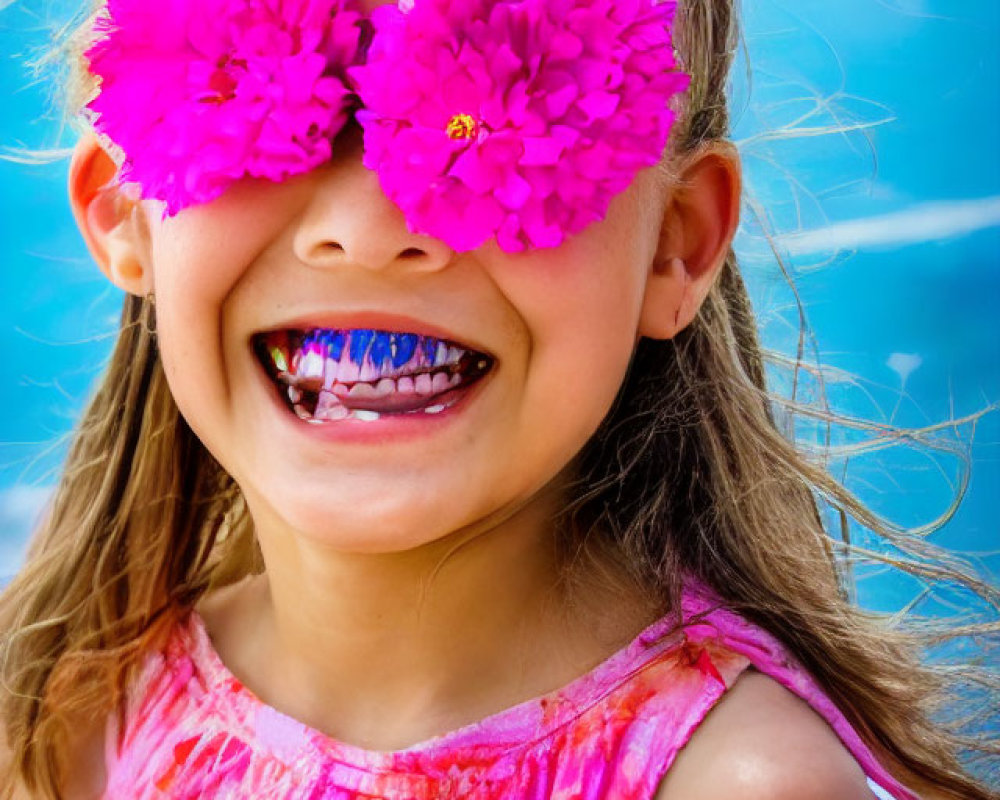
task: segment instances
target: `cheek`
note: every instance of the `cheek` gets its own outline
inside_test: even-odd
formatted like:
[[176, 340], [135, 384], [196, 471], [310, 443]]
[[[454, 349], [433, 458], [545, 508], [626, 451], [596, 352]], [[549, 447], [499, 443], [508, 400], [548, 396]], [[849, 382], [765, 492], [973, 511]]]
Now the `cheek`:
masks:
[[596, 395], [608, 407], [622, 381], [636, 343], [649, 267], [655, 256], [659, 232], [649, 188], [652, 173], [647, 171], [624, 193], [614, 198], [607, 216], [554, 250], [533, 252], [525, 257], [499, 264], [491, 272], [529, 329], [536, 359], [543, 360], [553, 379], [588, 397]]
[[211, 324], [206, 317], [194, 313], [193, 303], [184, 303], [178, 308], [157, 299], [157, 339], [164, 372], [172, 395], [184, 419], [209, 450], [219, 459], [225, 449], [225, 418], [229, 400], [224, 362], [218, 345], [219, 337], [218, 327]]
[[175, 217], [165, 220], [153, 229], [151, 247], [155, 289], [158, 303], [162, 298], [177, 315], [187, 312], [192, 317], [204, 307], [219, 308], [226, 297], [268, 242], [266, 232], [274, 228], [274, 223], [265, 226], [256, 216], [251, 216], [234, 204], [241, 195], [238, 187], [213, 204], [186, 209]]
[[528, 330], [531, 344], [526, 371], [525, 397], [520, 423], [535, 448], [550, 446], [560, 448], [555, 457], [564, 462], [572, 458], [592, 435], [609, 410], [623, 380], [634, 348], [642, 297], [641, 271], [633, 269], [626, 258], [588, 262], [580, 258], [537, 266], [541, 273], [518, 286], [512, 279], [505, 288]]
[[157, 229], [152, 248], [156, 310], [157, 338], [165, 374], [173, 396], [184, 418], [207, 447], [218, 457], [224, 448], [227, 427], [225, 421], [231, 402], [228, 363], [223, 347], [226, 321], [223, 311], [226, 299], [240, 279], [251, 254], [224, 247], [232, 235], [216, 227], [209, 230], [201, 215], [179, 216], [164, 222]]
[[560, 319], [551, 321], [551, 326], [538, 326], [532, 358], [532, 381], [529, 388], [543, 397], [542, 407], [546, 408], [555, 424], [573, 424], [583, 429], [585, 438], [591, 434], [608, 410], [624, 378], [634, 346], [635, 306], [628, 297], [613, 297], [604, 296], [589, 304], [566, 305]]

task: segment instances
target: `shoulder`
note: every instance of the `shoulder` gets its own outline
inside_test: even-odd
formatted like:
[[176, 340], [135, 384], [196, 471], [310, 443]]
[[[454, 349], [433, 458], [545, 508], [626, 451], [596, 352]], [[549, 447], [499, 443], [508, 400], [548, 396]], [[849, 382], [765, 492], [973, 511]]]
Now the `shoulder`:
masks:
[[[60, 789], [63, 800], [95, 800], [103, 795], [106, 778], [103, 754], [103, 735], [99, 725], [91, 722], [82, 727], [69, 747], [71, 754], [70, 761], [73, 765]], [[13, 775], [13, 753], [5, 738], [0, 737], [0, 790], [5, 790], [11, 793], [5, 796], [5, 800], [29, 800], [33, 797], [22, 780]]]
[[[94, 800], [102, 795], [104, 787], [103, 739], [92, 722], [83, 727], [86, 733], [79, 733], [70, 747], [72, 755], [69, 762], [74, 765], [66, 780], [60, 788], [62, 797], [66, 800]], [[0, 790], [6, 791], [5, 800], [30, 800], [34, 796], [28, 789], [23, 781], [14, 773], [13, 752], [4, 733], [0, 732]]]
[[769, 677], [751, 668], [744, 672], [708, 714], [677, 757], [653, 800], [721, 800], [734, 797], [751, 800], [870, 800], [873, 796], [862, 769], [826, 721], [803, 700]]

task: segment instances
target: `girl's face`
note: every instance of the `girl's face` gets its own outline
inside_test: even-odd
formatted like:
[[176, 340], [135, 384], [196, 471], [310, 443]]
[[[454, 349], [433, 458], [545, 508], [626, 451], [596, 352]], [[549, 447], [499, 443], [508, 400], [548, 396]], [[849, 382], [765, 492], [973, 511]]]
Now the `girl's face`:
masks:
[[[360, 136], [351, 128], [338, 139], [333, 160], [324, 167], [284, 183], [242, 181], [212, 204], [192, 207], [161, 223], [157, 210], [146, 211], [148, 258], [156, 300], [158, 337], [168, 382], [184, 416], [201, 440], [243, 488], [256, 522], [289, 526], [310, 539], [342, 550], [376, 552], [408, 549], [457, 531], [496, 524], [531, 503], [582, 447], [610, 408], [641, 330], [640, 313], [659, 237], [663, 200], [654, 171], [641, 172], [628, 190], [614, 199], [607, 217], [555, 248], [508, 255], [491, 243], [474, 252], [457, 254], [439, 240], [409, 232], [401, 213], [382, 193], [376, 175], [362, 165]], [[444, 409], [315, 422], [300, 419], [292, 409], [284, 382], [272, 378], [277, 366], [254, 345], [315, 328], [347, 332], [347, 348], [355, 330], [377, 330], [442, 338], [468, 352], [469, 373], [488, 370]]]

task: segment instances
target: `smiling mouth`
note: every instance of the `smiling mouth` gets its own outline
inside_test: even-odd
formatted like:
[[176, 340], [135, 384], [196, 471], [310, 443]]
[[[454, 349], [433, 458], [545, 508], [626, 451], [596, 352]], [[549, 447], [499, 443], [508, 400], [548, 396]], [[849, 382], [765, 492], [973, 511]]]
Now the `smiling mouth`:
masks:
[[300, 418], [312, 422], [330, 422], [349, 419], [373, 421], [385, 415], [420, 414], [437, 414], [458, 402], [467, 390], [492, 369], [495, 360], [489, 355], [443, 339], [411, 333], [368, 329], [338, 329], [312, 328], [307, 330], [278, 330], [255, 334], [251, 341], [254, 352], [288, 408]]

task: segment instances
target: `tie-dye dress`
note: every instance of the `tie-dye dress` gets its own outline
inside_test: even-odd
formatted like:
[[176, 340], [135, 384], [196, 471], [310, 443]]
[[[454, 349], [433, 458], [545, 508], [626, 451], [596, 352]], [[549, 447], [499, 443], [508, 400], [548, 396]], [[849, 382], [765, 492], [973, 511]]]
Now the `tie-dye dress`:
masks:
[[338, 741], [266, 705], [237, 680], [220, 659], [196, 611], [179, 624], [163, 653], [152, 656], [130, 693], [124, 727], [109, 725], [106, 746], [108, 780], [104, 800], [213, 800], [245, 798], [264, 800], [425, 800], [441, 798], [489, 800], [649, 800], [678, 753], [711, 708], [744, 670], [752, 665], [807, 701], [831, 726], [865, 771], [874, 797], [884, 800], [917, 800], [883, 768], [837, 708], [773, 636], [715, 603], [704, 589], [687, 588], [683, 606], [685, 620], [706, 611], [700, 619], [679, 629], [670, 614], [651, 624], [628, 645], [563, 688], [496, 713], [480, 721], [395, 752], [370, 751]]

